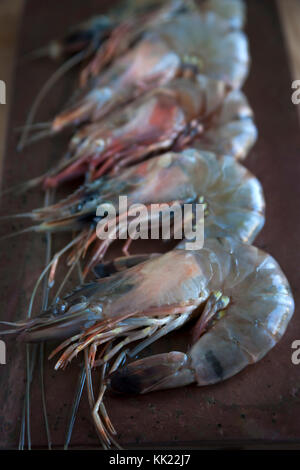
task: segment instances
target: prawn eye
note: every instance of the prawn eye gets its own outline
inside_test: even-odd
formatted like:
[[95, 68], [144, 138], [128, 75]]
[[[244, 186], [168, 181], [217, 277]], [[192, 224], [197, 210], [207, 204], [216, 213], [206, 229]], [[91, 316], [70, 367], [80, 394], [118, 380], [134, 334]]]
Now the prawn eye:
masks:
[[72, 206], [70, 210], [70, 212], [72, 215], [82, 211], [83, 207], [84, 207], [83, 203], [79, 203], [77, 204]]
[[55, 317], [58, 313], [58, 310], [55, 306], [52, 310], [52, 313]]
[[52, 309], [51, 312], [53, 316], [57, 316], [62, 314], [66, 311], [68, 304], [66, 301], [58, 301]]

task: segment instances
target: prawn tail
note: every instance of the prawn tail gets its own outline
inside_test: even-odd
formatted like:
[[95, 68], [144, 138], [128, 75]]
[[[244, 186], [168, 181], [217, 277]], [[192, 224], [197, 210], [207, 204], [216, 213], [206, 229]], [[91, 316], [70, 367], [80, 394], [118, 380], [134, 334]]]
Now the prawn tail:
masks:
[[181, 352], [173, 351], [172, 352], [155, 355], [136, 361], [119, 369], [109, 376], [108, 381], [108, 386], [111, 391], [124, 394], [142, 394], [161, 389], [174, 388], [190, 384], [195, 381], [194, 373], [189, 364], [189, 359], [187, 355]]

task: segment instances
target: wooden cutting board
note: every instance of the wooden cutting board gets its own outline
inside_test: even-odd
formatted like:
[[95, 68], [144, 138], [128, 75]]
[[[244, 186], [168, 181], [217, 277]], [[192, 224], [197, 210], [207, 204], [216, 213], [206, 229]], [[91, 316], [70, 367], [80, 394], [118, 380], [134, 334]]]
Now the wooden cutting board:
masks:
[[[214, 447], [295, 446], [300, 443], [300, 366], [291, 364], [292, 341], [300, 338], [299, 295], [299, 214], [300, 210], [299, 167], [300, 140], [296, 106], [291, 103], [291, 78], [275, 3], [271, 0], [250, 0], [248, 4], [248, 22], [246, 30], [249, 38], [252, 60], [251, 72], [244, 89], [254, 110], [259, 133], [259, 140], [246, 161], [246, 165], [262, 182], [267, 203], [266, 224], [255, 244], [275, 256], [289, 279], [296, 300], [296, 312], [283, 339], [263, 360], [229, 380], [214, 386], [199, 388], [194, 386], [136, 397], [107, 397], [107, 407], [118, 432], [120, 443], [126, 447]], [[11, 107], [3, 175], [3, 186], [7, 187], [40, 174], [58, 159], [66, 147], [67, 137], [62, 136], [33, 145], [21, 154], [16, 153], [16, 127], [24, 123], [26, 113], [35, 96], [56, 65], [45, 60], [21, 66], [17, 59], [14, 77], [13, 102]], [[32, 288], [43, 266], [45, 255], [45, 239], [33, 234], [2, 242], [0, 248], [0, 310], [2, 319], [10, 320], [25, 317]], [[102, 10], [113, 2], [92, 0], [63, 0], [49, 3], [47, 10], [43, 1], [31, 0], [25, 7], [19, 41], [18, 59], [28, 52], [51, 39], [62, 35], [66, 27]], [[0, 367], [0, 448], [13, 448], [17, 446], [24, 387], [25, 355], [24, 346], [15, 342], [7, 342], [7, 365]], [[63, 372], [54, 373], [52, 361], [46, 365], [45, 380], [49, 418], [53, 444], [57, 447], [63, 446], [65, 430], [79, 370], [79, 362], [75, 362]], [[85, 393], [79, 411], [72, 440], [72, 448], [94, 448], [98, 446]], [[34, 448], [44, 448], [47, 443], [42, 416], [39, 375], [37, 370], [32, 389], [32, 440]], [[38, 120], [49, 120], [65, 102], [77, 74], [73, 73], [60, 82], [49, 95], [40, 110]], [[37, 190], [21, 196], [11, 195], [2, 200], [1, 213], [25, 212], [43, 204], [43, 193]], [[152, 348], [152, 352], [183, 348], [190, 332], [184, 331], [164, 340]], [[0, 233], [6, 233], [22, 226], [21, 224], [2, 224]], [[142, 251], [151, 251], [152, 246], [148, 245]]]

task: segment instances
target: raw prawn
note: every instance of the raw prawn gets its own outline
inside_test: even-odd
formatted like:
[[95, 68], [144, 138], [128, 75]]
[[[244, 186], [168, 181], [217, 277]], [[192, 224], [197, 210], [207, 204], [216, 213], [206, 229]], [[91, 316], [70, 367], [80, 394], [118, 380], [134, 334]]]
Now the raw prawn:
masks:
[[[203, 249], [195, 253], [178, 253], [170, 254], [179, 269], [186, 261], [191, 272], [191, 286], [187, 295], [180, 293], [183, 301], [205, 302], [205, 306], [198, 320], [194, 326], [192, 344], [187, 353], [171, 352], [137, 361], [113, 374], [109, 381], [111, 389], [118, 392], [132, 393], [144, 393], [154, 390], [177, 387], [195, 382], [200, 386], [217, 383], [234, 375], [250, 364], [257, 362], [277, 343], [284, 333], [294, 311], [294, 301], [288, 282], [274, 258], [253, 246], [245, 245], [228, 238], [207, 240]], [[169, 304], [176, 304], [177, 298], [175, 291], [168, 298]], [[154, 281], [153, 292], [160, 293], [158, 283]], [[148, 267], [145, 263], [141, 269], [148, 273]], [[149, 261], [154, 265], [163, 259]], [[163, 296], [155, 295], [159, 303]], [[177, 254], [182, 261], [175, 261]], [[176, 289], [181, 281], [177, 280]]]
[[[193, 11], [195, 7], [192, 0], [171, 0], [167, 2], [156, 0], [144, 0], [139, 8], [135, 2], [125, 3], [122, 13], [114, 15], [94, 17], [73, 28], [62, 41], [53, 41], [47, 46], [29, 53], [25, 58], [34, 58], [49, 55], [54, 58], [66, 53], [75, 53], [51, 75], [37, 95], [29, 111], [18, 146], [19, 151], [24, 148], [30, 130], [37, 126], [32, 125], [38, 108], [49, 91], [61, 77], [74, 67], [92, 55], [103, 41], [105, 45], [101, 48], [102, 54], [97, 54], [97, 66], [103, 66], [113, 58], [118, 50], [119, 54], [128, 48], [130, 43], [138, 38], [147, 27], [162, 23], [170, 19], [179, 12], [185, 11], [189, 8]], [[49, 135], [49, 123], [40, 123], [36, 125], [44, 129], [41, 133], [34, 136], [31, 141]], [[82, 75], [87, 76], [91, 64]], [[121, 21], [123, 15], [128, 18]]]
[[238, 30], [232, 31], [221, 22], [196, 12], [176, 16], [170, 20], [149, 30], [137, 44], [132, 49], [112, 63], [110, 67], [98, 76], [88, 90], [84, 90], [74, 104], [60, 114], [54, 119], [52, 127], [53, 131], [58, 131], [70, 124], [97, 120], [115, 108], [158, 86], [163, 85], [181, 75], [184, 70], [188, 68], [192, 72], [199, 73], [215, 79], [222, 80], [229, 86], [233, 88], [239, 88], [243, 83], [247, 75], [249, 58], [247, 40], [244, 34]]
[[[72, 106], [57, 117], [52, 124], [44, 123], [42, 133], [33, 136], [29, 141], [34, 141], [52, 133], [71, 123], [89, 120], [106, 113], [158, 84], [164, 83], [180, 73], [184, 66], [194, 70], [198, 68], [201, 72], [224, 77], [225, 81], [242, 81], [247, 72], [248, 55], [246, 38], [237, 30], [244, 24], [245, 12], [244, 2], [237, 0], [203, 0], [196, 6], [192, 0], [171, 0], [167, 2], [156, 0], [145, 0], [137, 5], [136, 2], [127, 2], [118, 14], [101, 15], [91, 19], [75, 28], [61, 41], [53, 41], [48, 46], [33, 52], [29, 57], [38, 57], [45, 54], [56, 57], [67, 51], [78, 52], [62, 65], [47, 81], [38, 94], [28, 114], [18, 146], [20, 151], [24, 147], [31, 129], [39, 105], [48, 92], [67, 71], [91, 55], [98, 47], [100, 43], [104, 41], [94, 58], [81, 74], [81, 85], [86, 88], [74, 95]], [[191, 27], [197, 27], [199, 37], [193, 49], [194, 34], [190, 41], [185, 39], [183, 50], [176, 39], [176, 28], [187, 22], [191, 14], [196, 15], [201, 23], [195, 24], [192, 20]], [[98, 76], [96, 83], [86, 83], [90, 75], [98, 75], [105, 65], [114, 60], [109, 70]], [[219, 45], [214, 36], [214, 30], [222, 45], [226, 34], [223, 54], [218, 53]], [[190, 35], [189, 25], [184, 25], [181, 36]], [[182, 17], [188, 19], [182, 20], [172, 29], [172, 21]], [[173, 70], [168, 74], [169, 64]], [[126, 52], [129, 48], [133, 48], [132, 52]], [[124, 53], [126, 57], [117, 58]], [[198, 58], [199, 50], [203, 51]], [[164, 33], [166, 23], [166, 36]], [[206, 63], [203, 62], [207, 55]]]
[[[106, 388], [119, 393], [145, 393], [155, 390], [179, 387], [194, 383], [201, 386], [217, 383], [238, 373], [248, 365], [259, 361], [282, 337], [293, 314], [294, 303], [288, 282], [276, 261], [269, 255], [255, 247], [230, 238], [206, 239], [204, 248], [197, 251], [174, 250], [166, 254], [155, 256], [135, 266], [106, 278], [93, 281], [80, 287], [36, 318], [14, 325], [12, 331], [18, 334], [20, 340], [28, 342], [43, 341], [64, 336], [68, 338], [51, 355], [64, 351], [56, 364], [55, 369], [63, 368], [80, 352], [85, 351], [87, 374], [92, 367], [102, 366], [102, 380], [98, 399], [90, 401], [94, 423], [103, 443], [107, 448], [113, 441], [113, 432], [104, 407], [103, 398]], [[173, 351], [144, 358], [119, 368], [125, 356], [133, 358], [150, 344], [191, 320], [195, 319], [191, 344], [187, 346], [187, 352]], [[137, 343], [132, 349], [128, 349], [132, 343]], [[89, 384], [89, 395], [93, 395]]]
[[[104, 66], [127, 49], [144, 33], [152, 27], [160, 25], [175, 18], [180, 15], [195, 12], [200, 15], [203, 21], [212, 24], [216, 25], [216, 28], [222, 28], [227, 31], [232, 30], [237, 30], [243, 27], [245, 19], [245, 6], [242, 0], [203, 0], [199, 3], [192, 0], [172, 0], [163, 6], [156, 2], [156, 6], [152, 1], [152, 14], [147, 14], [145, 6], [143, 6], [137, 19], [138, 11], [130, 19], [130, 15], [124, 15], [124, 21], [119, 24], [111, 33], [110, 37], [104, 46], [100, 47], [95, 57], [91, 62], [84, 70], [81, 75], [81, 84], [85, 85], [89, 77], [97, 76]], [[151, 5], [148, 1], [148, 10], [150, 13]], [[161, 8], [153, 8], [154, 6]], [[140, 14], [144, 12], [143, 16]]]
[[[253, 120], [253, 113], [243, 93], [237, 89], [227, 94], [227, 89], [223, 83], [199, 76], [195, 82], [184, 79], [178, 79], [169, 85], [152, 92], [149, 96], [144, 97], [132, 105], [127, 106], [123, 111], [108, 119], [106, 123], [96, 123], [85, 126], [75, 134], [71, 141], [68, 155], [71, 156], [71, 163], [67, 160], [59, 166], [67, 166], [55, 175], [47, 177], [44, 181], [45, 186], [57, 185], [61, 180], [75, 176], [89, 168], [97, 168], [96, 177], [107, 171], [117, 172], [120, 167], [125, 166], [137, 160], [154, 151], [160, 151], [169, 147], [180, 150], [192, 141], [197, 148], [209, 150], [221, 155], [230, 155], [236, 158], [244, 159], [257, 139], [257, 130]], [[164, 118], [167, 113], [169, 118]]]
[[182, 78], [174, 81], [167, 86], [161, 87], [140, 98], [120, 111], [114, 113], [106, 120], [87, 125], [78, 131], [71, 140], [69, 151], [64, 159], [44, 179], [44, 187], [54, 187], [69, 179], [88, 174], [90, 179], [94, 179], [110, 171], [118, 172], [122, 167], [127, 166], [154, 152], [165, 150], [176, 144], [179, 149], [185, 146], [209, 127], [214, 114], [218, 112], [221, 107], [228, 92], [226, 85], [222, 82], [213, 80], [203, 76], [198, 76], [194, 81]]
[[[90, 177], [93, 168], [99, 166], [93, 173], [94, 178], [107, 171], [117, 173], [119, 168], [129, 165], [156, 150], [161, 152], [169, 147], [176, 151], [180, 151], [191, 143], [193, 147], [214, 152], [218, 155], [229, 155], [237, 159], [244, 159], [257, 139], [257, 130], [253, 120], [253, 112], [244, 94], [238, 90], [228, 93], [223, 83], [199, 76], [196, 81], [191, 82], [186, 79], [178, 79], [169, 86], [162, 87], [139, 100], [140, 104], [129, 105], [120, 114], [116, 114], [105, 123], [91, 124], [84, 127], [75, 134], [70, 143], [68, 154], [57, 167], [41, 177], [21, 184], [18, 189], [26, 189], [42, 183], [46, 186], [55, 186], [65, 179], [71, 179], [83, 173], [90, 167]], [[169, 112], [168, 119], [163, 118]], [[197, 119], [191, 118], [197, 115]]]
[[[171, 204], [178, 203], [181, 207], [186, 203], [201, 203], [205, 205], [205, 213], [204, 228], [206, 237], [228, 234], [245, 242], [252, 242], [264, 224], [264, 198], [260, 183], [248, 170], [229, 156], [218, 158], [212, 153], [191, 148], [179, 153], [167, 153], [144, 162], [123, 171], [118, 177], [103, 177], [83, 186], [65, 199], [49, 207], [39, 209], [23, 216], [29, 216], [40, 224], [28, 229], [40, 232], [46, 231], [77, 230], [81, 234], [75, 249], [77, 255], [86, 251], [87, 246], [94, 245], [94, 252], [85, 269], [85, 273], [103, 258], [113, 239], [99, 240], [96, 235], [95, 227], [101, 218], [97, 216], [96, 209], [109, 203], [118, 209], [120, 195], [127, 196], [129, 207], [135, 204], [143, 204], [148, 207], [152, 204], [158, 204], [163, 206], [161, 210], [170, 210]], [[127, 234], [127, 217], [132, 220], [127, 208], [122, 212], [117, 212], [117, 224], [116, 229], [118, 234]], [[127, 255], [131, 238], [124, 245], [124, 251]]]

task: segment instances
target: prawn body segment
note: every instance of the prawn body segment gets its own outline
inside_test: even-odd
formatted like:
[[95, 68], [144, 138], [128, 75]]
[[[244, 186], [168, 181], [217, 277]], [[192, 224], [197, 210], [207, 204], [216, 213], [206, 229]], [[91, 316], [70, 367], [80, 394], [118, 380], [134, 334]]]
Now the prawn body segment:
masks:
[[197, 136], [193, 144], [196, 148], [212, 151], [218, 155], [229, 155], [237, 159], [245, 159], [257, 139], [257, 129], [253, 120], [253, 112], [244, 94], [239, 90], [234, 90], [227, 95], [222, 106], [217, 113], [213, 116], [210, 124], [202, 134]]

